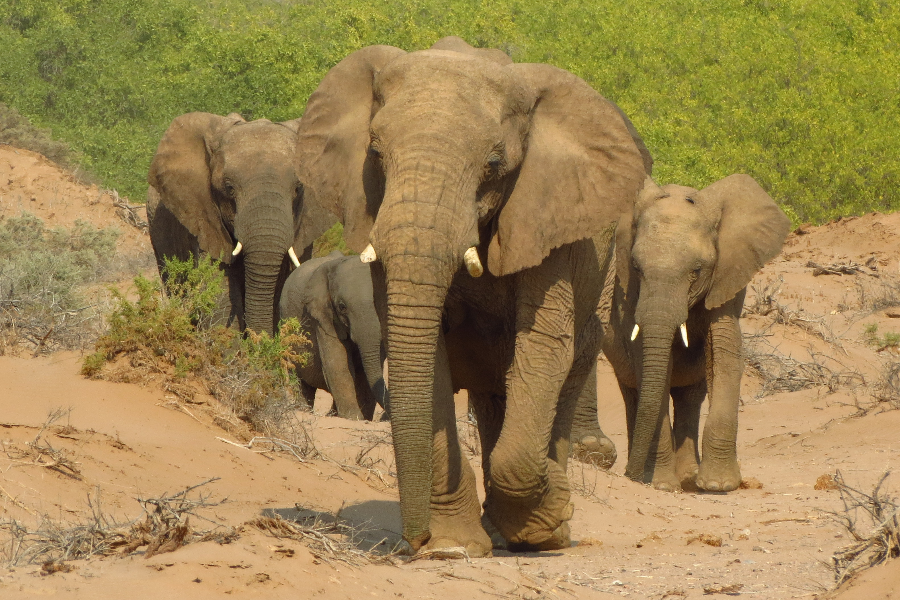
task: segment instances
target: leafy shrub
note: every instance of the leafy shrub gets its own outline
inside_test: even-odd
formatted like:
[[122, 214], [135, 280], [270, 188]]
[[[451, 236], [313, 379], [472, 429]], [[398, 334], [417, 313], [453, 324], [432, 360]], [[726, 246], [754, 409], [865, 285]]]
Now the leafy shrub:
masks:
[[40, 352], [55, 347], [71, 348], [81, 346], [93, 336], [98, 315], [97, 306], [88, 299], [87, 287], [101, 279], [105, 275], [109, 257], [113, 255], [118, 232], [114, 229], [97, 229], [85, 221], [77, 221], [71, 229], [60, 228], [48, 229], [40, 218], [24, 212], [20, 217], [0, 218], [0, 333], [0, 352], [23, 343]]
[[[274, 430], [285, 415], [300, 406], [295, 368], [305, 364], [306, 356], [302, 351], [309, 342], [302, 336], [299, 322], [295, 318], [282, 322], [276, 336], [249, 331], [243, 337], [236, 330], [212, 323], [212, 318], [223, 289], [224, 276], [215, 260], [205, 256], [196, 267], [192, 260], [167, 259], [165, 263], [166, 293], [157, 280], [150, 280], [140, 275], [133, 279], [137, 299], [133, 301], [120, 291], [112, 289], [116, 304], [107, 318], [108, 330], [97, 342], [95, 352], [84, 359], [81, 373], [89, 377], [131, 381], [142, 378], [161, 376], [167, 389], [187, 400], [195, 393], [194, 383], [204, 387], [234, 415], [260, 431]], [[127, 365], [118, 369], [114, 365], [122, 356], [127, 358]]]

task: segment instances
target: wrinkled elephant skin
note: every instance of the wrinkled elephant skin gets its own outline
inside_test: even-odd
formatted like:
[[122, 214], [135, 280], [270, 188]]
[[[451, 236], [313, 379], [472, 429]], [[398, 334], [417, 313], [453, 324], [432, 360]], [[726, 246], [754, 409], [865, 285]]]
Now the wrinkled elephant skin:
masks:
[[347, 243], [372, 263], [376, 302], [385, 323], [393, 431], [404, 536], [410, 551], [460, 545], [472, 556], [488, 555], [492, 545], [483, 527], [473, 471], [462, 454], [456, 432], [453, 390], [467, 388], [481, 431], [487, 519], [514, 548], [555, 548], [568, 546], [569, 490], [565, 472], [575, 400], [583, 393], [599, 349], [600, 331], [596, 310], [606, 266], [607, 240], [593, 240], [632, 205], [652, 161], [635, 131], [620, 110], [571, 73], [543, 64], [515, 64], [500, 51], [475, 49], [458, 38], [445, 38], [428, 50], [409, 53], [386, 45], [360, 49], [333, 68], [310, 98], [300, 129], [297, 160], [308, 196], [342, 216]]

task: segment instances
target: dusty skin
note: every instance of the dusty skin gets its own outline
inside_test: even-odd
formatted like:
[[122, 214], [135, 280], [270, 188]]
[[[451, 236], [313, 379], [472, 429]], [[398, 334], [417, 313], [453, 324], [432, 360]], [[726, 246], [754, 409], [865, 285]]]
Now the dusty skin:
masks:
[[[900, 307], [878, 308], [900, 283], [900, 215], [869, 215], [792, 233], [783, 252], [752, 281], [742, 322], [749, 355], [759, 367], [745, 370], [737, 452], [745, 481], [763, 486], [724, 494], [664, 493], [625, 479], [622, 459], [609, 474], [574, 462], [568, 473], [575, 489], [572, 537], [578, 544], [564, 551], [515, 555], [498, 549], [490, 559], [426, 560], [354, 567], [318, 559], [300, 542], [269, 537], [246, 525], [233, 543], [199, 542], [145, 560], [142, 549], [128, 556], [69, 561], [72, 571], [41, 575], [41, 565], [0, 566], [0, 598], [118, 598], [137, 589], [146, 598], [322, 598], [647, 598], [655, 600], [725, 596], [724, 592], [755, 598], [895, 598], [900, 588], [900, 570], [896, 561], [865, 572], [834, 595], [831, 554], [851, 542], [847, 532], [827, 515], [841, 507], [838, 491], [813, 489], [818, 477], [840, 469], [849, 485], [868, 491], [886, 469], [900, 468], [900, 412], [872, 398], [887, 364], [900, 359], [894, 348], [879, 349], [865, 340], [866, 325], [877, 324], [877, 336], [900, 332]], [[200, 510], [190, 521], [196, 529], [240, 526], [269, 509], [292, 515], [296, 505], [364, 527], [359, 546], [386, 554], [399, 538], [400, 520], [387, 423], [354, 422], [322, 416], [331, 400], [320, 391], [314, 415], [301, 415], [323, 457], [299, 462], [288, 454], [258, 452], [222, 441], [242, 442], [213, 424], [214, 399], [198, 395], [199, 404], [183, 405], [156, 387], [85, 380], [79, 375], [80, 353], [62, 353], [34, 359], [28, 354], [0, 357], [0, 518], [36, 528], [44, 517], [63, 524], [85, 523], [99, 492], [102, 511], [123, 522], [144, 517], [136, 498], [158, 497], [218, 476], [202, 490], [221, 505]], [[78, 184], [38, 155], [0, 145], [0, 215], [30, 210], [53, 224], [67, 225], [80, 217], [124, 232], [119, 252], [135, 256], [150, 252], [148, 239], [119, 219], [111, 196]], [[623, 455], [625, 445], [624, 409], [611, 369], [602, 359], [598, 369], [601, 423]], [[42, 466], [23, 452], [55, 408], [68, 413], [42, 433], [41, 442], [63, 451], [79, 473]], [[827, 268], [843, 265], [854, 274], [814, 276], [810, 261]], [[886, 481], [894, 495], [900, 494], [900, 474]], [[456, 397], [461, 420], [466, 397]], [[779, 287], [772, 305], [761, 301]]]

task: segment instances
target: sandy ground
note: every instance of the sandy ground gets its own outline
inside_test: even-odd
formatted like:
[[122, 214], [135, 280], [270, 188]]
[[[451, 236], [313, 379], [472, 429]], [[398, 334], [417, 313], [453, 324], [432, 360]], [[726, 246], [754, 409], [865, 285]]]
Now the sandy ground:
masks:
[[[840, 470], [848, 485], [869, 492], [885, 470], [900, 467], [900, 413], [872, 396], [885, 395], [884, 370], [898, 359], [896, 349], [866, 342], [866, 328], [877, 325], [877, 336], [900, 332], [900, 307], [888, 306], [895, 292], [900, 305], [900, 215], [876, 214], [800, 230], [791, 236], [782, 253], [753, 280], [743, 323], [748, 350], [761, 367], [745, 371], [739, 429], [739, 456], [745, 480], [762, 485], [725, 494], [663, 493], [623, 478], [625, 449], [624, 408], [610, 367], [601, 359], [598, 371], [601, 422], [618, 447], [621, 459], [608, 473], [574, 462], [569, 469], [574, 490], [573, 547], [557, 552], [514, 554], [498, 550], [491, 559], [424, 560], [350, 566], [333, 557], [316, 557], [303, 543], [267, 536], [246, 524], [261, 515], [337, 517], [358, 528], [357, 545], [385, 555], [399, 539], [400, 519], [388, 423], [360, 423], [324, 416], [330, 401], [321, 391], [315, 413], [298, 416], [321, 456], [300, 461], [288, 454], [265, 452], [266, 446], [239, 447], [239, 440], [215, 425], [216, 401], [201, 395], [189, 406], [156, 387], [87, 380], [79, 376], [80, 354], [62, 353], [37, 358], [0, 356], [0, 521], [14, 520], [30, 528], [84, 524], [99, 513], [122, 524], [145, 516], [139, 499], [159, 498], [215, 478], [190, 495], [212, 504], [197, 509], [191, 525], [200, 530], [240, 528], [232, 543], [198, 542], [146, 559], [144, 553], [69, 562], [72, 571], [44, 575], [40, 565], [0, 566], [0, 597], [115, 598], [220, 598], [224, 595], [265, 598], [648, 598], [656, 600], [732, 595], [765, 598], [900, 598], [900, 563], [894, 561], [867, 571], [834, 593], [833, 553], [853, 540], [828, 513], [843, 508], [838, 491], [814, 489], [819, 477]], [[0, 146], [0, 215], [27, 209], [58, 225], [81, 218], [122, 229], [121, 253], [149, 253], [148, 239], [117, 216], [113, 195], [80, 185], [40, 156]], [[843, 265], [853, 274], [814, 276], [810, 261], [824, 267]], [[33, 451], [34, 447], [52, 448], [62, 464]], [[895, 474], [885, 485], [896, 497], [900, 484]], [[458, 405], [463, 431], [465, 399], [460, 393]], [[60, 418], [43, 429], [54, 410]]]

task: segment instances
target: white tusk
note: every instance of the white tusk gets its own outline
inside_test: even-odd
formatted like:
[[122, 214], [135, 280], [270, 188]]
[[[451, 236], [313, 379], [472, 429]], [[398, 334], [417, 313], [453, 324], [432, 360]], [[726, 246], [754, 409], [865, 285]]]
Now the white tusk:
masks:
[[242, 242], [238, 241], [232, 253], [232, 256], [236, 256], [241, 252], [242, 248]]
[[290, 247], [288, 251], [288, 254], [291, 260], [295, 267], [295, 268], [300, 266], [300, 262], [293, 248], [294, 247]]
[[372, 245], [373, 244], [369, 244], [360, 255], [360, 260], [364, 263], [369, 263], [374, 262], [377, 258], [375, 251]]
[[686, 347], [688, 347], [688, 337], [687, 333], [686, 322], [681, 324], [680, 329], [682, 339], [685, 346]]
[[473, 246], [466, 251], [464, 255], [464, 262], [469, 273], [472, 277], [477, 278], [481, 276], [484, 271], [483, 266], [478, 255], [477, 248]]
[[635, 324], [634, 328], [631, 335], [631, 341], [635, 340], [639, 333], [640, 328], [638, 324]]

